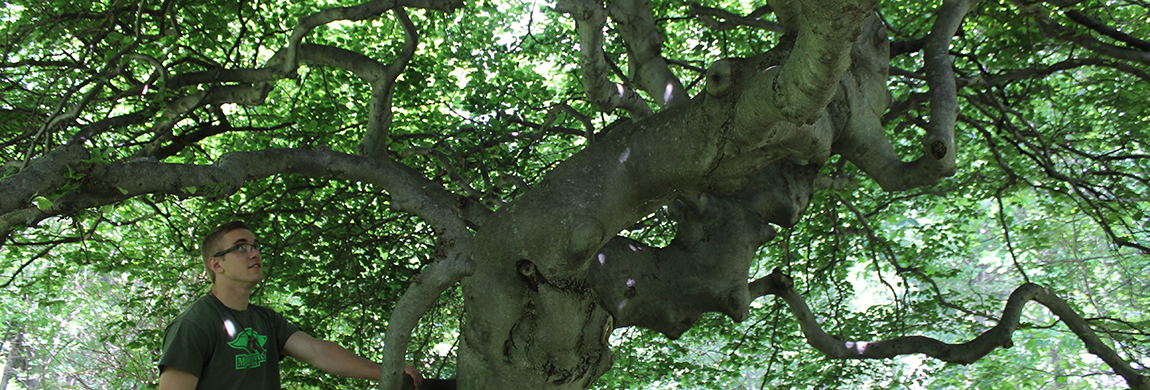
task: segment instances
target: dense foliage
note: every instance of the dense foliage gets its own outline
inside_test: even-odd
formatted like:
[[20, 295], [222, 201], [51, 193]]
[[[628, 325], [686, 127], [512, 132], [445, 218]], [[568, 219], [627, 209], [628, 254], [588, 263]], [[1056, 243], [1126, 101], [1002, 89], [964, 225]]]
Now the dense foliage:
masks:
[[[308, 332], [380, 361], [392, 310], [416, 277], [451, 248], [439, 226], [400, 204], [394, 191], [332, 170], [327, 174], [277, 172], [236, 183], [227, 178], [190, 179], [165, 171], [131, 171], [132, 164], [225, 165], [228, 152], [290, 149], [388, 157], [471, 204], [498, 211], [538, 185], [556, 166], [600, 139], [629, 113], [604, 109], [586, 96], [577, 23], [553, 3], [480, 0], [446, 6], [431, 0], [368, 18], [323, 23], [301, 38], [305, 44], [342, 48], [392, 66], [393, 85], [380, 70], [327, 67], [343, 53], [304, 60], [297, 70], [254, 77], [240, 72], [279, 68], [282, 52], [307, 16], [355, 2], [209, 1], [95, 2], [0, 1], [0, 157], [6, 166], [0, 189], [0, 363], [6, 388], [153, 388], [164, 324], [209, 288], [197, 250], [198, 238], [217, 223], [242, 218], [265, 243], [268, 280], [254, 292], [257, 302], [278, 309]], [[970, 12], [949, 47], [958, 86], [957, 173], [930, 186], [888, 193], [846, 158], [834, 156], [820, 167], [812, 200], [802, 219], [759, 250], [747, 281], [764, 277], [777, 267], [789, 275], [827, 331], [844, 340], [877, 340], [918, 334], [953, 343], [968, 341], [997, 324], [1008, 296], [1023, 283], [1043, 285], [1069, 302], [1112, 349], [1146, 378], [1150, 362], [1150, 108], [1150, 4], [1138, 0], [1029, 2], [982, 0]], [[710, 313], [677, 341], [638, 326], [615, 330], [610, 339], [616, 362], [591, 388], [765, 389], [770, 388], [1108, 388], [1130, 386], [1042, 305], [1028, 305], [1010, 347], [964, 367], [915, 354], [882, 360], [833, 360], [812, 348], [781, 298], [755, 299], [745, 322]], [[781, 36], [764, 4], [714, 0], [700, 4], [662, 0], [649, 4], [667, 66], [691, 96], [704, 93], [707, 67], [721, 58], [756, 56], [779, 43]], [[893, 104], [882, 120], [894, 150], [907, 158], [921, 154], [930, 106], [922, 46], [940, 4], [932, 1], [886, 0], [877, 9], [891, 36], [890, 87]], [[419, 320], [406, 353], [430, 377], [454, 377], [465, 303], [460, 286], [452, 284]], [[630, 87], [636, 77], [619, 21], [607, 22], [603, 50], [612, 80]], [[618, 234], [661, 248], [675, 238], [674, 202]], [[296, 389], [363, 387], [361, 383], [325, 375], [287, 359], [284, 387]], [[85, 154], [65, 165], [55, 159], [78, 143]], [[380, 125], [386, 130], [383, 151], [366, 143]], [[659, 96], [644, 95], [649, 109], [662, 110]], [[419, 36], [405, 32], [407, 17]]]

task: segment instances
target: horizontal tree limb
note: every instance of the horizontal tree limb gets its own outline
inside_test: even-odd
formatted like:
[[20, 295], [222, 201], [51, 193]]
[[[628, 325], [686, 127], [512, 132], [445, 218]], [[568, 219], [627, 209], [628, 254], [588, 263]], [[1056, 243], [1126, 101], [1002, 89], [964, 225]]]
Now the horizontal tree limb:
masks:
[[37, 195], [47, 195], [68, 180], [67, 175], [70, 171], [77, 171], [82, 161], [89, 158], [88, 150], [80, 143], [69, 143], [56, 148], [40, 157], [36, 158], [18, 173], [0, 181], [0, 214], [5, 214], [21, 208], [28, 207], [30, 199]]

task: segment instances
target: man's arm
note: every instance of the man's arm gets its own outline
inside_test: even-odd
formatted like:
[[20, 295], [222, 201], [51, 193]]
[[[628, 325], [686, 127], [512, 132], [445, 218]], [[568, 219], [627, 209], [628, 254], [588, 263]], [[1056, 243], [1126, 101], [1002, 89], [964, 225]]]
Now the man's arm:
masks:
[[[287, 355], [310, 364], [326, 372], [336, 375], [378, 381], [382, 370], [379, 365], [357, 355], [335, 343], [314, 338], [304, 332], [300, 331], [292, 334], [285, 344], [285, 351]], [[418, 389], [423, 379], [418, 370], [411, 366], [405, 366], [405, 373], [412, 377], [416, 388]]]
[[198, 382], [198, 378], [194, 375], [188, 372], [168, 367], [164, 367], [159, 378], [159, 390], [194, 390]]

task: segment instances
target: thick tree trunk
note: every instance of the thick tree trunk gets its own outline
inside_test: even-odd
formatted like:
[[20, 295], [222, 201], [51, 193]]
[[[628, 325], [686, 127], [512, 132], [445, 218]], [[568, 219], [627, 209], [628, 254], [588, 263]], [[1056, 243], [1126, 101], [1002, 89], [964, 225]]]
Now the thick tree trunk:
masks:
[[[476, 234], [473, 256], [477, 263], [476, 273], [463, 281], [465, 311], [458, 374], [460, 389], [584, 389], [610, 367], [613, 359], [607, 341], [616, 323], [649, 327], [674, 338], [688, 329], [703, 311], [720, 311], [742, 321], [749, 302], [747, 267], [755, 250], [772, 235], [764, 221], [789, 225], [805, 209], [814, 170], [830, 156], [836, 124], [846, 122], [825, 111], [846, 71], [863, 16], [870, 10], [866, 7], [848, 12], [801, 16], [811, 23], [797, 28], [797, 45], [786, 44], [754, 58], [722, 60], [709, 72], [707, 92], [685, 103], [609, 132], [608, 136], [565, 161], [528, 193], [497, 211]], [[681, 225], [677, 244], [644, 255], [642, 246], [616, 239], [616, 234], [676, 198], [686, 199], [698, 223]], [[768, 164], [786, 159], [793, 165], [767, 174], [767, 183], [799, 182], [775, 196], [735, 195]], [[709, 241], [715, 228], [730, 230], [728, 246]], [[794, 86], [804, 80], [831, 87], [818, 91]], [[811, 69], [799, 69], [814, 55], [826, 63]], [[677, 291], [693, 298], [683, 301], [659, 292]], [[821, 5], [840, 7], [840, 2], [828, 1]], [[788, 69], [789, 58], [801, 58]], [[694, 278], [669, 279], [687, 273]]]

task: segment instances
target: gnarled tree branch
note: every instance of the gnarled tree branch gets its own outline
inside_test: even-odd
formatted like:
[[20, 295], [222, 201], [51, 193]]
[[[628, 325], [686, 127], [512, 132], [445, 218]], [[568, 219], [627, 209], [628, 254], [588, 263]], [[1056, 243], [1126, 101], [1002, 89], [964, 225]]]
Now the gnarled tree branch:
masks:
[[807, 207], [813, 190], [812, 183], [816, 168], [812, 165], [799, 165], [783, 159], [763, 169], [739, 192], [733, 195], [701, 194], [681, 198], [668, 208], [678, 224], [675, 238], [667, 247], [655, 248], [624, 237], [615, 237], [600, 250], [591, 265], [589, 277], [599, 297], [600, 303], [614, 317], [614, 327], [638, 326], [658, 331], [674, 340], [685, 332], [706, 312], [722, 312], [738, 322], [748, 317], [748, 306], [753, 297], [747, 289], [746, 276], [761, 246], [775, 237], [775, 230], [768, 223], [789, 227], [796, 223]]
[[405, 7], [430, 9], [449, 12], [463, 5], [460, 0], [373, 0], [354, 6], [329, 8], [301, 19], [294, 29], [285, 48], [281, 73], [287, 75], [294, 74], [298, 68], [300, 55], [298, 50], [303, 39], [317, 27], [339, 20], [359, 21], [376, 17], [395, 7]]
[[837, 90], [835, 86], [850, 64], [850, 51], [853, 43], [859, 35], [863, 19], [871, 14], [876, 1], [830, 0], [787, 1], [777, 0], [769, 2], [787, 32], [794, 31], [794, 47], [791, 55], [783, 66], [765, 72], [752, 80], [752, 92], [745, 95], [742, 100], [771, 102], [773, 108], [782, 119], [796, 125], [810, 125], [821, 117], [824, 109], [834, 96]]
[[606, 11], [598, 0], [561, 0], [556, 3], [556, 11], [569, 14], [576, 20], [580, 43], [580, 68], [583, 74], [582, 81], [587, 99], [599, 110], [611, 114], [617, 107], [627, 112], [633, 119], [638, 120], [651, 115], [653, 111], [636, 91], [626, 85], [610, 82], [608, 76], [610, 72], [608, 64], [604, 58], [603, 41], [603, 28], [606, 22]]
[[[930, 88], [928, 95], [930, 102], [930, 121], [927, 125], [927, 134], [923, 141], [923, 156], [912, 162], [904, 162], [898, 157], [886, 136], [880, 120], [888, 100], [876, 94], [885, 91], [873, 82], [869, 85], [864, 78], [855, 76], [873, 74], [878, 70], [850, 73], [857, 81], [843, 83], [846, 100], [840, 109], [847, 111], [849, 119], [840, 124], [833, 150], [857, 165], [887, 191], [901, 191], [935, 183], [939, 180], [954, 174], [956, 155], [954, 139], [954, 129], [958, 112], [956, 83], [948, 51], [950, 41], [965, 15], [973, 5], [973, 0], [948, 0], [939, 8], [939, 15], [925, 44], [926, 79]], [[873, 41], [866, 39], [868, 34], [864, 34], [856, 45], [856, 58], [878, 58], [888, 54], [885, 32], [879, 38], [877, 30]], [[877, 49], [877, 53], [862, 56], [858, 54]], [[852, 68], [867, 65], [857, 60]]]
[[1026, 283], [1011, 293], [998, 324], [969, 342], [958, 344], [951, 344], [923, 336], [910, 336], [872, 342], [856, 341], [844, 341], [828, 334], [823, 330], [803, 298], [793, 287], [793, 280], [776, 269], [772, 274], [751, 283], [752, 294], [778, 296], [786, 302], [811, 346], [833, 359], [884, 359], [906, 354], [924, 354], [946, 362], [968, 364], [975, 362], [999, 347], [1013, 347], [1011, 336], [1018, 327], [1023, 308], [1030, 300], [1040, 303], [1061, 319], [1084, 343], [1088, 351], [1102, 359], [1134, 389], [1140, 390], [1150, 388], [1150, 380], [1134, 369], [1111, 348], [1101, 341], [1085, 320], [1067, 303], [1048, 289], [1035, 284]]

